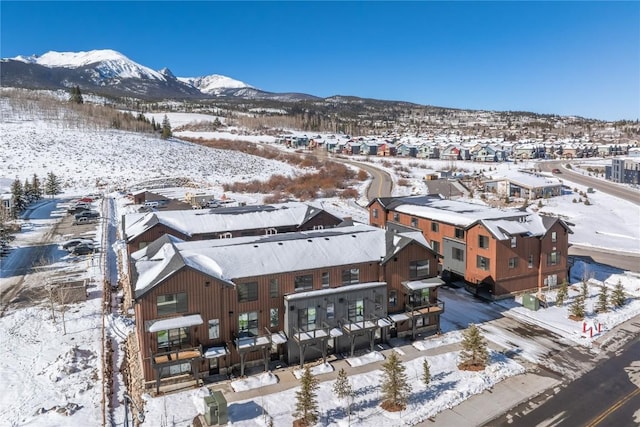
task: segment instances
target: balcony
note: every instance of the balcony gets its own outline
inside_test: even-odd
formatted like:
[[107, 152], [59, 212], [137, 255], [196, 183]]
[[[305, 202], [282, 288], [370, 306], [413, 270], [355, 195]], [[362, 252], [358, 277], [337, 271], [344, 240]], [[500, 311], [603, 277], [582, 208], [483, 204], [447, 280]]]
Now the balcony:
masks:
[[202, 356], [202, 346], [192, 347], [177, 349], [165, 352], [161, 352], [157, 353], [152, 356], [152, 366], [163, 367], [160, 365], [172, 365], [178, 363], [184, 363], [201, 358]]

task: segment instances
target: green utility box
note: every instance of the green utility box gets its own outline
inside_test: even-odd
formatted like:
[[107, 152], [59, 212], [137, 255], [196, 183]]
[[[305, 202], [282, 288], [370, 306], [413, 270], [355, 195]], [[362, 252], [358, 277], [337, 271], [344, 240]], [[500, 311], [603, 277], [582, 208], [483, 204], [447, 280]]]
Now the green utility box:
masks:
[[540, 302], [536, 295], [528, 294], [524, 294], [522, 300], [522, 305], [527, 308], [531, 310], [535, 311], [539, 310], [540, 306]]
[[227, 402], [221, 391], [213, 391], [211, 395], [204, 397], [204, 416], [205, 420], [209, 426], [214, 425], [223, 425], [228, 422], [227, 407]]

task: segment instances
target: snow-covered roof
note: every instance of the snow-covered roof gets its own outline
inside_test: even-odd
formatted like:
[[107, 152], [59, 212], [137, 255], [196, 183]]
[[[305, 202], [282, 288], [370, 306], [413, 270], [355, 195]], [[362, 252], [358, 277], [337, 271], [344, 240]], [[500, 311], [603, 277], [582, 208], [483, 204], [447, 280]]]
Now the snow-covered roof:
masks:
[[290, 301], [314, 297], [337, 294], [337, 293], [352, 292], [358, 290], [369, 289], [378, 287], [382, 286], [386, 286], [386, 282], [369, 282], [367, 283], [363, 283], [344, 286], [336, 288], [329, 288], [325, 289], [302, 292], [297, 293], [284, 296], [285, 300]]
[[430, 278], [419, 280], [408, 281], [402, 283], [406, 288], [413, 291], [430, 288], [434, 288], [439, 286], [444, 285], [444, 281], [438, 277]]
[[249, 206], [241, 208], [220, 208], [208, 210], [180, 210], [130, 214], [125, 216], [124, 221], [125, 238], [128, 242], [158, 224], [163, 224], [187, 236], [209, 233], [222, 233], [230, 231], [245, 230], [300, 225], [323, 210], [300, 202], [289, 202], [289, 203], [255, 206]]
[[518, 210], [506, 210], [494, 208], [486, 205], [443, 199], [437, 197], [419, 196], [413, 197], [397, 198], [389, 207], [395, 211], [423, 218], [432, 219], [436, 221], [448, 223], [464, 227], [468, 226], [476, 221], [486, 219], [515, 218], [528, 215]]
[[[352, 226], [338, 227], [329, 229], [263, 236], [251, 236], [235, 238], [176, 243], [166, 240], [161, 247], [152, 249], [146, 248], [132, 254], [138, 276], [135, 288], [136, 296], [140, 296], [180, 269], [187, 266], [231, 285], [234, 279], [295, 271], [318, 269], [323, 267], [375, 262], [380, 263], [389, 258], [389, 254], [396, 254], [399, 247], [403, 247], [414, 240], [410, 236], [402, 234], [395, 235], [380, 228], [360, 224]], [[416, 242], [429, 248], [423, 237]]]
[[562, 182], [557, 178], [534, 174], [526, 174], [520, 173], [516, 175], [500, 175], [492, 177], [491, 181], [507, 180], [514, 184], [527, 188], [534, 188], [557, 187], [562, 185]]
[[193, 314], [195, 315], [190, 315], [159, 320], [152, 323], [149, 327], [149, 332], [156, 332], [160, 331], [180, 328], [200, 325], [204, 323], [202, 318], [200, 314]]
[[550, 224], [546, 224], [542, 217], [536, 214], [529, 214], [528, 216], [519, 218], [518, 220], [508, 220], [504, 219], [490, 220], [492, 219], [479, 221], [499, 240], [506, 240], [513, 236], [521, 235], [534, 236], [544, 236], [546, 233]]

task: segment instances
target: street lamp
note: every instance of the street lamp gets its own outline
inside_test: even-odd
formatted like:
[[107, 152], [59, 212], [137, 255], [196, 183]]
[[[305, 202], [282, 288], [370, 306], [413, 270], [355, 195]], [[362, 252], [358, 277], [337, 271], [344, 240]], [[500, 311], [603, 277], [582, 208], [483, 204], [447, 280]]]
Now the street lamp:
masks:
[[[128, 409], [130, 403], [133, 407], [137, 410], [137, 417], [138, 423], [143, 423], [145, 419], [144, 413], [138, 408], [135, 402], [128, 393], [125, 392], [123, 396], [124, 396], [125, 416], [124, 426], [129, 427], [129, 418]], [[132, 415], [132, 425], [133, 423], [133, 413]]]

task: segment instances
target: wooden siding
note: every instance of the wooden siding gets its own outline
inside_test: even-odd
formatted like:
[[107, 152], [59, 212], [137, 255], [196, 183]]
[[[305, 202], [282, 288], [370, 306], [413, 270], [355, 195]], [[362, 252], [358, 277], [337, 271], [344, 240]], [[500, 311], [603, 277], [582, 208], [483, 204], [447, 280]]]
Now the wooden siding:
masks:
[[[369, 206], [369, 221], [370, 225], [375, 226], [381, 228], [385, 228], [387, 212], [377, 199]], [[377, 213], [377, 218], [374, 217], [374, 209]]]
[[141, 249], [140, 244], [143, 243], [149, 244], [165, 234], [169, 234], [184, 240], [190, 240], [190, 237], [174, 229], [163, 224], [157, 224], [129, 241], [127, 245], [129, 255], [137, 250]]
[[[405, 304], [407, 299], [406, 290], [401, 283], [411, 280], [409, 277], [409, 266], [411, 261], [429, 260], [429, 277], [437, 277], [437, 262], [436, 255], [431, 251], [416, 243], [412, 243], [397, 254], [397, 256], [387, 262], [384, 266], [384, 280], [387, 284], [388, 293], [393, 290], [397, 291], [397, 302], [395, 306], [391, 306], [387, 298], [387, 313], [395, 313], [405, 310]], [[435, 291], [431, 297], [434, 303], [437, 295]]]

